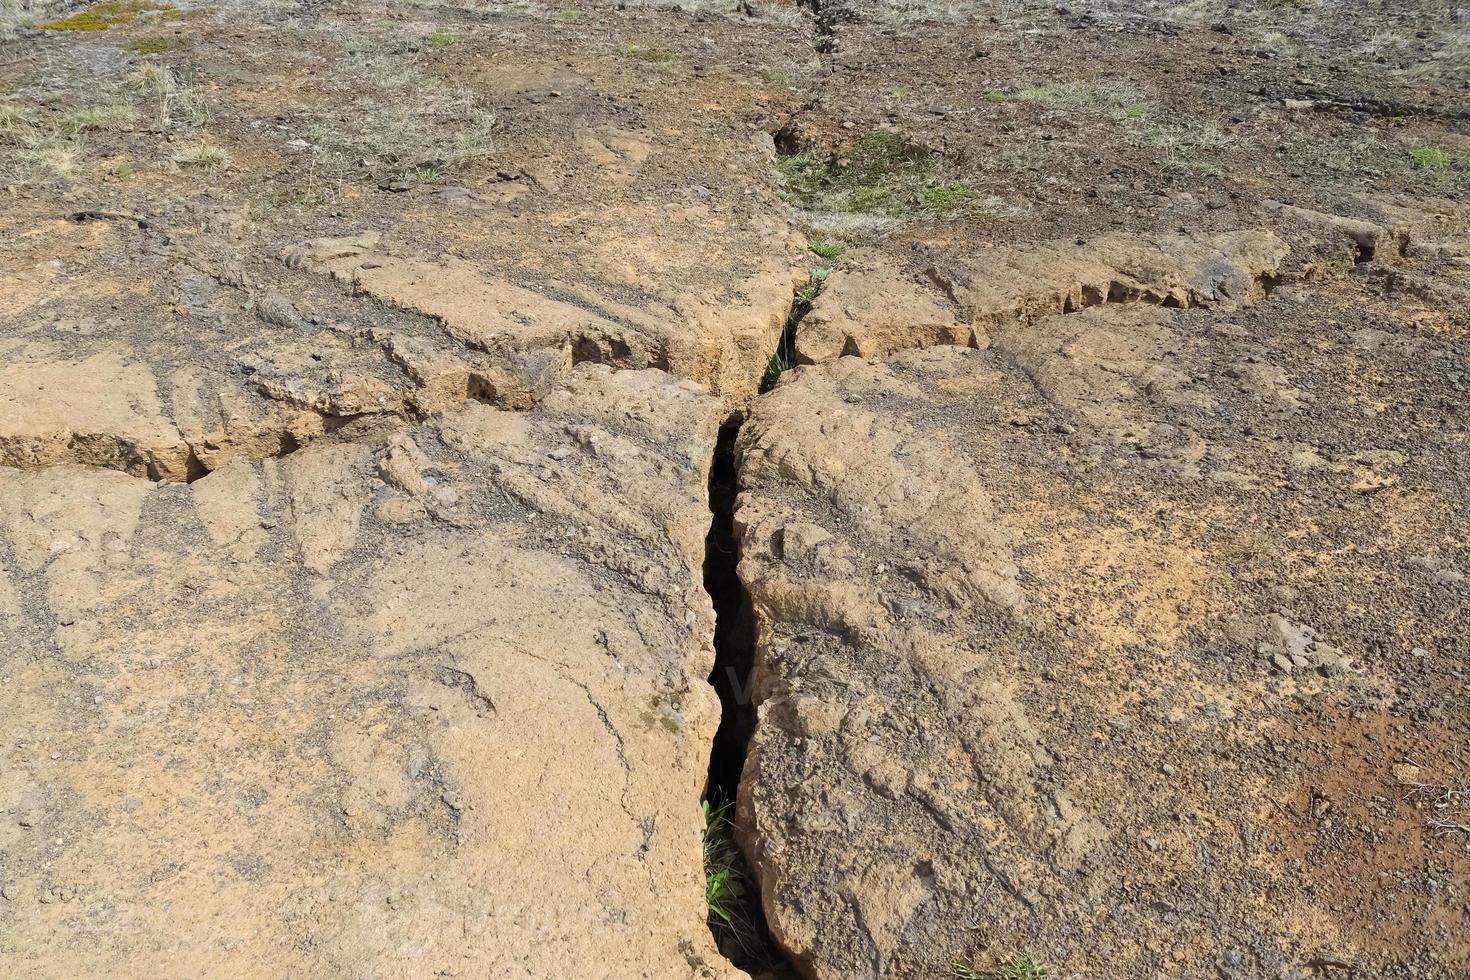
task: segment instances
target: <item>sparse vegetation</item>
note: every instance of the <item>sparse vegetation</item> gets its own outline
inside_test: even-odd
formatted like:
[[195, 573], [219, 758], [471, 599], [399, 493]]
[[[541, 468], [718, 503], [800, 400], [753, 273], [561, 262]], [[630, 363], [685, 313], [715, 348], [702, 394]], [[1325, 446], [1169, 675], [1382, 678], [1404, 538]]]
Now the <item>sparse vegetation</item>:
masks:
[[71, 178], [84, 157], [85, 134], [103, 131], [119, 131], [131, 129], [139, 113], [130, 99], [108, 99], [121, 94], [115, 85], [95, 86], [92, 95], [97, 101], [76, 105], [56, 113], [39, 114], [31, 108], [12, 101], [0, 101], [0, 163], [7, 178], [21, 185], [37, 185]]
[[65, 179], [74, 172], [82, 156], [83, 144], [79, 138], [65, 138], [57, 134], [46, 134], [34, 136], [26, 135], [16, 156], [22, 167], [22, 182], [30, 183], [47, 177]]
[[[795, 366], [795, 341], [797, 328], [800, 321], [810, 310], [819, 295], [823, 284], [833, 270], [833, 266], [825, 262], [810, 268], [807, 282], [796, 289], [783, 331], [776, 350], [768, 362], [762, 377], [759, 390], [763, 392], [770, 390], [782, 374]], [[839, 257], [847, 250], [842, 244], [818, 241], [809, 243], [809, 249], [822, 258], [831, 261]]]
[[165, 36], [155, 36], [130, 40], [120, 45], [123, 49], [139, 55], [155, 55], [163, 53], [171, 47], [171, 39]]
[[787, 349], [787, 345], [783, 342], [769, 360], [763, 373], [759, 389], [763, 393], [770, 390], [782, 374], [795, 366], [794, 359], [794, 354]]
[[705, 823], [703, 842], [706, 906], [710, 925], [722, 948], [729, 948], [748, 959], [760, 958], [764, 945], [763, 927], [752, 905], [760, 900], [745, 870], [743, 859], [735, 842], [730, 817], [731, 804], [706, 800], [701, 804]]
[[990, 966], [982, 966], [977, 959], [958, 959], [951, 966], [952, 976], [959, 980], [1045, 980], [1052, 975], [1048, 966], [1030, 951], [1026, 950], [1012, 953]]
[[839, 242], [813, 241], [808, 246], [811, 252], [824, 259], [836, 259], [845, 253], [847, 247]]
[[161, 129], [181, 128], [190, 130], [204, 128], [212, 119], [202, 88], [180, 78], [173, 69], [165, 65], [150, 61], [138, 65], [127, 77], [128, 84], [146, 98], [152, 99], [156, 104], [156, 124]]
[[796, 88], [796, 78], [794, 72], [788, 69], [767, 69], [762, 76], [766, 83], [773, 86], [790, 90]]
[[1149, 108], [1143, 93], [1134, 85], [1120, 82], [1075, 80], [1066, 82], [1050, 81], [1021, 89], [1017, 95], [1021, 100], [1038, 104], [1050, 109], [1062, 111], [1101, 113], [1116, 118], [1139, 118], [1149, 113]]
[[[1421, 808], [1429, 808], [1425, 818], [1426, 826], [1443, 836], [1470, 836], [1470, 785], [1460, 784], [1415, 782], [1411, 784], [1406, 800]], [[1466, 847], [1470, 850], [1470, 839], [1466, 839]]]
[[34, 117], [31, 109], [9, 102], [0, 102], [0, 132], [9, 132], [32, 126]]
[[[1155, 107], [1136, 86], [1120, 82], [1075, 80], [1064, 82], [1049, 82], [1025, 88], [1017, 94], [1020, 99], [1057, 111], [1105, 116], [1125, 126], [1130, 132], [1129, 138], [1137, 145], [1167, 145], [1171, 152], [1201, 146], [1200, 141], [1187, 139], [1188, 135], [1197, 131], [1218, 130], [1198, 124], [1153, 123], [1149, 121], [1156, 115]], [[1175, 152], [1171, 158], [1181, 164], [1189, 159], [1187, 152]]]
[[256, 197], [250, 207], [251, 217], [257, 220], [283, 209], [311, 210], [329, 205], [338, 199], [338, 194], [326, 189], [306, 189], [293, 191], [270, 190]]
[[186, 146], [173, 153], [171, 161], [181, 166], [195, 166], [208, 169], [229, 165], [231, 158], [225, 148], [206, 139], [202, 139], [197, 143]]
[[1438, 147], [1415, 147], [1410, 152], [1410, 159], [1413, 166], [1419, 169], [1441, 174], [1449, 171], [1455, 163], [1455, 158], [1450, 152]]
[[1378, 186], [1387, 178], [1407, 185], [1425, 187], [1438, 193], [1470, 189], [1470, 156], [1460, 155], [1442, 147], [1427, 145], [1406, 147], [1369, 136], [1356, 135], [1333, 140], [1307, 139], [1294, 141], [1279, 151], [1282, 161], [1293, 175], [1340, 180], [1354, 179]]
[[132, 105], [121, 103], [107, 103], [76, 108], [63, 114], [58, 125], [59, 130], [66, 136], [71, 136], [81, 132], [95, 130], [121, 130], [129, 128], [137, 117], [137, 111]]
[[660, 65], [668, 65], [678, 61], [678, 54], [666, 49], [646, 47], [633, 43], [623, 44], [619, 50], [623, 55], [645, 63]]
[[1220, 169], [1214, 153], [1231, 142], [1230, 136], [1209, 122], [1187, 122], [1183, 123], [1158, 123], [1150, 124], [1137, 131], [1132, 138], [1136, 145], [1154, 148], [1161, 151], [1157, 163], [1170, 170], [1206, 174], [1218, 173]]
[[153, 0], [100, 0], [82, 10], [63, 18], [36, 24], [39, 29], [58, 31], [75, 31], [90, 32], [103, 31], [113, 27], [130, 24], [143, 14], [157, 12], [168, 14], [177, 14], [175, 4]]
[[833, 158], [804, 152], [782, 157], [778, 162], [783, 192], [789, 202], [808, 211], [853, 213], [898, 219], [919, 216], [968, 212], [980, 195], [956, 181], [944, 179], [947, 165], [936, 153], [904, 144], [895, 134], [876, 130], [861, 134], [845, 156]]
[[425, 163], [409, 169], [403, 173], [402, 178], [405, 182], [413, 184], [426, 184], [438, 182], [444, 178], [445, 172], [442, 166], [437, 163]]
[[312, 143], [316, 169], [330, 178], [365, 176], [371, 180], [420, 184], [436, 182], [487, 156], [492, 150], [496, 116], [467, 89], [447, 84], [387, 50], [353, 50], [336, 83], [344, 89], [340, 110], [306, 121], [306, 136]]
[[455, 35], [442, 27], [438, 27], [435, 31], [424, 38], [424, 44], [431, 49], [443, 49], [456, 43], [457, 39]]
[[949, 215], [975, 211], [980, 198], [979, 194], [971, 188], [958, 184], [945, 184], [921, 188], [918, 193], [920, 207], [927, 213], [934, 215]]
[[171, 70], [165, 66], [156, 62], [148, 61], [140, 64], [127, 76], [127, 82], [136, 89], [159, 96], [164, 95], [174, 90], [176, 81]]

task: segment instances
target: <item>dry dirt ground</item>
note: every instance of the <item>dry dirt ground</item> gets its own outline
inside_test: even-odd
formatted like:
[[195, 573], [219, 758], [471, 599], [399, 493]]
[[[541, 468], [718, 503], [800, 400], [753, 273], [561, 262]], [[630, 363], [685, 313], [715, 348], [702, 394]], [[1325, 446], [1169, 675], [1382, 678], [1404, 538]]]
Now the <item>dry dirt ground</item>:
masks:
[[1438, 0], [838, 2], [537, 3], [0, 0], [0, 976], [123, 977], [1460, 977], [1470, 975], [1470, 445], [1470, 11]]

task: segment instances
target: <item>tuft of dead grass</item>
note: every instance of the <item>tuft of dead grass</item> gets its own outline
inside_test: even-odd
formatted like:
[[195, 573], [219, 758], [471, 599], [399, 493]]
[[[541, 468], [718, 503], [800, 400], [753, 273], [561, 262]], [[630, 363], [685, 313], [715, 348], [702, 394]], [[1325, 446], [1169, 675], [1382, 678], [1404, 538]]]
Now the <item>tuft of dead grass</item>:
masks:
[[422, 68], [418, 61], [384, 46], [363, 45], [350, 51], [335, 80], [346, 110], [310, 120], [307, 134], [313, 145], [318, 168], [325, 176], [340, 178], [363, 175], [373, 180], [397, 180], [427, 184], [464, 169], [493, 153], [496, 115], [465, 87], [447, 83]]
[[205, 137], [198, 142], [184, 146], [171, 155], [172, 162], [181, 167], [197, 167], [205, 169], [223, 168], [231, 162], [231, 156], [225, 148]]

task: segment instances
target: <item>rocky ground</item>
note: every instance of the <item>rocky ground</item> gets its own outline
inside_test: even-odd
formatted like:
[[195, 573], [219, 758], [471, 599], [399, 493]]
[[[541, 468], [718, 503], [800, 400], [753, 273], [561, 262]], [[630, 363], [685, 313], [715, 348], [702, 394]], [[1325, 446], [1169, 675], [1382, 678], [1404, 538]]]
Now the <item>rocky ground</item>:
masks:
[[1449, 4], [1311, 0], [890, 3], [496, 3], [0, 2], [0, 942], [5, 976], [1141, 977], [1465, 976], [1470, 964], [1470, 711], [1467, 690], [1470, 325], [1470, 21]]

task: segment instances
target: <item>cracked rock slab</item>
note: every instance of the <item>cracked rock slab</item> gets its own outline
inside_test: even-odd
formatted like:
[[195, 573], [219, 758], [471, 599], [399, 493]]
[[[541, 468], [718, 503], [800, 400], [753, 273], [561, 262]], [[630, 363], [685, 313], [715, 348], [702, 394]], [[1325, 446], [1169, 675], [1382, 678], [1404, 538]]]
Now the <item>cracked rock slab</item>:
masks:
[[708, 515], [704, 486], [721, 411], [717, 400], [660, 372], [622, 372], [582, 366], [535, 410], [513, 414], [471, 401], [420, 426], [403, 424], [358, 442], [308, 446], [282, 460], [235, 461], [193, 484], [155, 484], [117, 472], [68, 466], [0, 474], [0, 636], [7, 654], [0, 705], [7, 731], [0, 795], [0, 973], [19, 976], [132, 976], [238, 972], [241, 964], [278, 976], [725, 976], [704, 921], [699, 804], [718, 707], [708, 685], [714, 615], [699, 580]]
[[[720, 291], [721, 296], [675, 295], [652, 303], [628, 304], [588, 287], [552, 282], [550, 291], [539, 291], [512, 283], [494, 272], [453, 257], [429, 261], [387, 252], [376, 231], [358, 235], [310, 240], [287, 250], [282, 257], [288, 267], [326, 275], [396, 308], [434, 318], [450, 337], [501, 362], [512, 375], [526, 375], [526, 365], [535, 365], [538, 371], [557, 373], [587, 360], [627, 368], [657, 367], [700, 382], [711, 392], [732, 399], [752, 394], [765, 362], [776, 345], [791, 304], [791, 293], [799, 275], [791, 264], [775, 256], [758, 260], [757, 268]], [[535, 389], [535, 377], [528, 377], [524, 387]]]
[[979, 250], [963, 255], [948, 255], [922, 277], [904, 274], [883, 254], [859, 249], [829, 278], [798, 333], [796, 350], [801, 363], [821, 363], [845, 355], [885, 357], [910, 348], [943, 345], [982, 347], [996, 332], [1049, 315], [1066, 314], [1108, 303], [1229, 309], [1259, 301], [1280, 276], [1291, 246], [1268, 230], [1244, 230], [1210, 234], [1109, 234], [1087, 241], [1063, 241]]
[[[1117, 977], [1214, 974], [1229, 945], [1240, 976], [1289, 973], [1325, 950], [1370, 972], [1457, 973], [1466, 964], [1454, 896], [1362, 889], [1365, 870], [1434, 859], [1464, 872], [1393, 778], [1380, 738], [1434, 757], [1436, 771], [1452, 771], [1464, 714], [1453, 707], [1458, 675], [1429, 670], [1433, 644], [1455, 646], [1466, 625], [1459, 579], [1422, 570], [1464, 567], [1462, 489], [1446, 468], [1465, 464], [1466, 441], [1439, 426], [1449, 382], [1436, 366], [1446, 354], [1397, 306], [1344, 283], [1278, 288], [1267, 303], [1203, 310], [1115, 303], [1006, 325], [985, 349], [934, 347], [872, 362], [851, 357], [791, 371], [754, 407], [737, 440], [739, 570], [754, 621], [756, 725], [740, 787], [737, 824], [774, 934], [805, 977], [940, 977], [957, 961], [983, 971], [1000, 950], [1035, 949], [1060, 974]], [[1344, 322], [1394, 336], [1390, 358], [1366, 378]], [[1409, 922], [1424, 942], [1408, 950], [1372, 923]]]
[[27, 468], [71, 462], [116, 469], [134, 476], [181, 481], [189, 473], [192, 453], [183, 436], [164, 413], [152, 369], [114, 349], [76, 360], [47, 360], [16, 357], [0, 370], [0, 465]]

